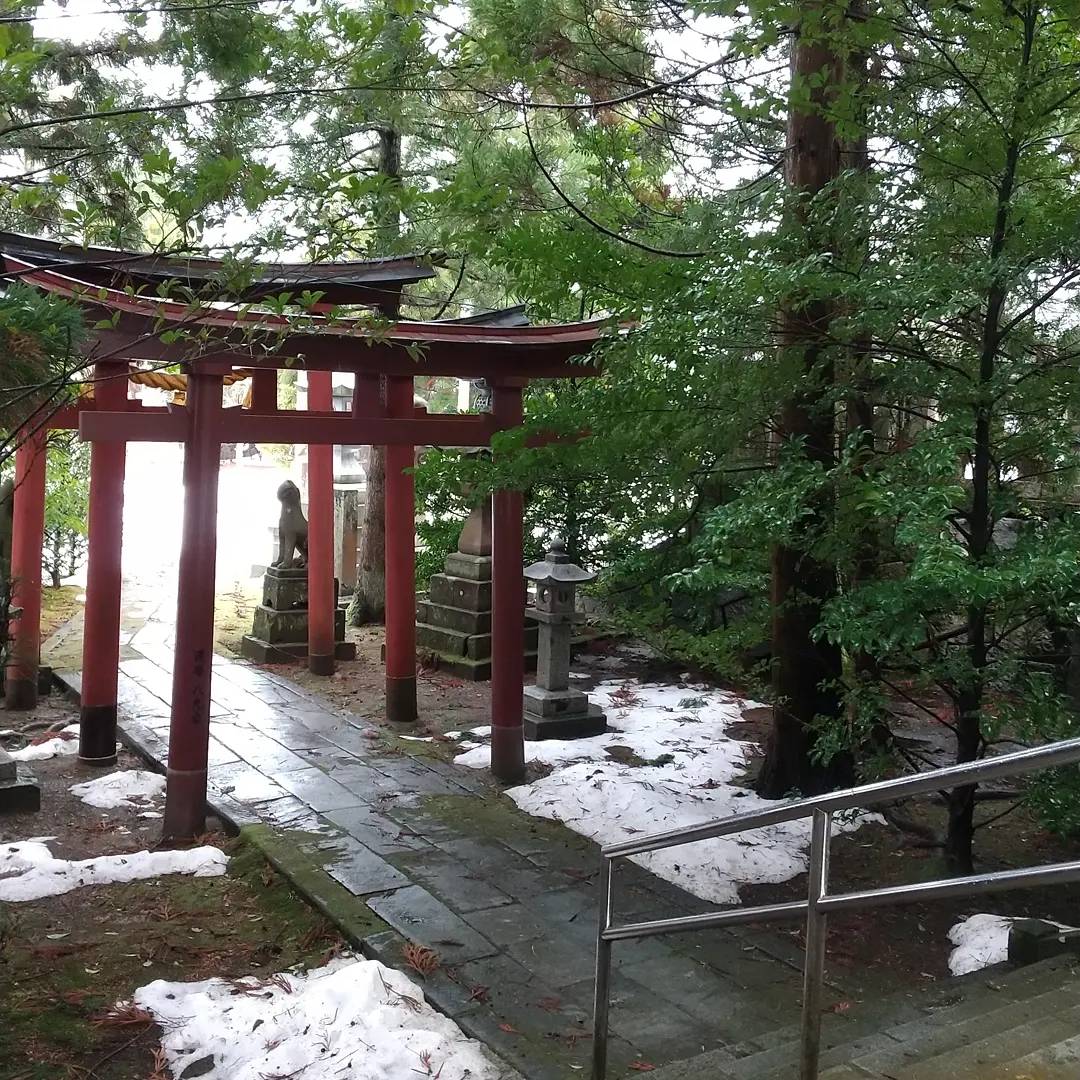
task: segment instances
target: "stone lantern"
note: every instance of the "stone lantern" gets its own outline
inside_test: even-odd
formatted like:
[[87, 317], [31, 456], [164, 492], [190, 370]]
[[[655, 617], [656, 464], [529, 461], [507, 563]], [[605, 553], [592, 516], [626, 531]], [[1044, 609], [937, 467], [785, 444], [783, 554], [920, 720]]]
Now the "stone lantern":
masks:
[[595, 575], [572, 563], [561, 540], [554, 540], [545, 559], [526, 567], [523, 576], [536, 583], [536, 601], [531, 613], [539, 625], [536, 685], [524, 688], [524, 737], [531, 740], [554, 738], [564, 739], [597, 735], [606, 731], [605, 715], [584, 693], [569, 688], [570, 643], [574, 624], [578, 618], [575, 612], [576, 585], [596, 579]]

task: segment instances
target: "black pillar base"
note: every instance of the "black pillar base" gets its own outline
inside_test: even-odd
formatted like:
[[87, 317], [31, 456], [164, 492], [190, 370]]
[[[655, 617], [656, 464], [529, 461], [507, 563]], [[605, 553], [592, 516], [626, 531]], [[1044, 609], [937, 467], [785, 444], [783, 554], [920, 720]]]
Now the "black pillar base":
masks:
[[116, 745], [117, 705], [104, 705], [102, 706], [82, 706], [80, 710], [80, 739], [78, 755], [80, 762], [95, 766], [110, 766], [117, 761]]
[[309, 653], [308, 658], [308, 669], [313, 674], [321, 676], [328, 676], [333, 675], [336, 669], [335, 657], [333, 654], [327, 655], [313, 654]]
[[8, 710], [29, 710], [35, 708], [38, 703], [39, 694], [36, 674], [30, 678], [21, 677], [19, 678], [13, 677], [9, 671], [4, 687], [5, 693], [5, 705]]
[[417, 718], [416, 687], [416, 676], [386, 676], [386, 716], [388, 721], [396, 723], [410, 724], [415, 722]]
[[167, 773], [166, 801], [163, 824], [163, 837], [167, 839], [193, 839], [206, 832], [206, 814], [207, 770], [179, 770], [168, 768]]

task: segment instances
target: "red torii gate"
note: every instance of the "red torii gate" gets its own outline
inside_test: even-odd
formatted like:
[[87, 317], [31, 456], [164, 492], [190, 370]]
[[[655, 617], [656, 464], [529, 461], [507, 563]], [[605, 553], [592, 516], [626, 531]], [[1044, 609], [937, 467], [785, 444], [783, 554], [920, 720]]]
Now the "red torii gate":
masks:
[[[599, 367], [584, 358], [602, 335], [599, 322], [540, 327], [398, 321], [382, 328], [357, 320], [183, 304], [113, 287], [126, 281], [143, 287], [169, 279], [205, 285], [214, 279], [211, 260], [167, 260], [139, 253], [70, 248], [0, 234], [6, 268], [40, 289], [71, 299], [83, 307], [94, 330], [86, 364], [94, 366], [95, 395], [54, 415], [47, 426], [76, 428], [92, 444], [88, 559], [79, 753], [82, 760], [105, 765], [115, 760], [124, 466], [127, 442], [160, 441], [184, 443], [184, 495], [164, 831], [170, 836], [195, 836], [204, 829], [212, 669], [218, 473], [222, 442], [305, 443], [309, 446], [309, 668], [324, 676], [334, 671], [332, 448], [335, 444], [386, 446], [386, 716], [397, 723], [416, 719], [414, 522], [413, 453], [417, 445], [488, 446], [493, 433], [522, 424], [522, 390], [530, 379], [595, 376]], [[503, 782], [523, 777], [524, 620], [522, 494], [499, 489], [493, 494], [492, 771]], [[24, 437], [18, 450], [12, 570], [17, 618], [7, 676], [8, 707], [29, 707], [36, 699], [45, 467], [43, 429]], [[365, 303], [396, 312], [402, 286], [434, 273], [417, 259], [262, 267], [247, 291], [229, 296], [238, 303], [294, 286], [319, 289], [336, 302]], [[413, 404], [413, 378], [418, 374], [488, 379], [493, 389], [492, 414], [431, 417]], [[127, 377], [131, 361], [181, 364], [189, 378], [186, 405], [151, 409], [127, 398]], [[284, 367], [308, 371], [310, 408], [303, 412], [277, 409], [276, 372]], [[254, 370], [250, 408], [224, 408], [221, 382], [236, 366]], [[356, 378], [351, 414], [332, 411], [331, 382], [334, 371], [352, 372]], [[78, 277], [55, 272], [67, 262]]]

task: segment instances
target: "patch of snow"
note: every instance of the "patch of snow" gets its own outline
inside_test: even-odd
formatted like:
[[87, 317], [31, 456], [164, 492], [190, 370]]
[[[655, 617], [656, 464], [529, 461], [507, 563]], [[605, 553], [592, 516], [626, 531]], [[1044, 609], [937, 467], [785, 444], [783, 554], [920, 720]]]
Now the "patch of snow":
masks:
[[[686, 688], [667, 684], [643, 684], [634, 680], [602, 682], [589, 697], [607, 712], [609, 732], [589, 739], [525, 742], [526, 760], [552, 767], [550, 775], [506, 792], [526, 813], [563, 822], [573, 830], [604, 844], [777, 806], [740, 785], [753, 744], [728, 737], [725, 729], [741, 720], [743, 709], [757, 704], [723, 691], [701, 690], [688, 702]], [[720, 904], [736, 903], [742, 884], [783, 882], [807, 870], [811, 824], [805, 819], [634, 857], [639, 864], [703, 899]], [[488, 767], [491, 749], [485, 745], [456, 756], [455, 763], [474, 768]], [[876, 817], [865, 815], [835, 819], [834, 831], [851, 831]], [[646, 764], [627, 764], [624, 759], [631, 754]]]
[[145, 806], [146, 802], [162, 795], [166, 785], [165, 777], [157, 773], [140, 770], [122, 770], [98, 777], [93, 780], [72, 785], [69, 790], [87, 804], [98, 808], [137, 807]]
[[487, 737], [491, 735], [492, 728], [489, 724], [485, 726], [478, 726], [470, 729], [471, 734], [482, 737]]
[[399, 738], [406, 741], [426, 742], [433, 742], [434, 738], [429, 736], [427, 737], [419, 737], [415, 736], [399, 735]]
[[444, 736], [449, 739], [459, 739], [463, 735], [462, 731], [455, 730], [453, 731], [444, 732]]
[[[968, 917], [955, 924], [949, 931], [948, 938], [955, 947], [949, 957], [949, 971], [953, 976], [963, 975], [996, 964], [1005, 962], [1008, 958], [1009, 933], [1016, 917], [1011, 917], [980, 913]], [[1049, 920], [1044, 920], [1064, 930], [1072, 930], [1076, 928]]]
[[34, 840], [0, 846], [0, 900], [12, 902], [28, 901], [63, 894], [82, 886], [121, 883], [179, 873], [200, 877], [219, 876], [225, 873], [229, 858], [218, 848], [206, 846], [182, 851], [144, 851], [123, 855], [109, 855], [76, 861], [53, 858], [45, 842]]
[[955, 947], [949, 957], [949, 968], [952, 975], [963, 975], [1007, 960], [1009, 934], [1013, 919], [1008, 917], [982, 913], [962, 919], [949, 930], [948, 938]]
[[36, 744], [28, 745], [22, 749], [10, 751], [10, 756], [17, 761], [25, 762], [50, 759], [59, 756], [73, 755], [77, 753], [79, 744], [78, 735], [80, 729], [78, 723], [65, 726], [59, 735]]
[[316, 970], [278, 975], [265, 982], [252, 978], [232, 982], [219, 979], [190, 983], [155, 981], [136, 990], [133, 1001], [153, 1014], [164, 1029], [161, 1044], [173, 1076], [179, 1076], [195, 1062], [212, 1057], [212, 1067], [199, 1073], [203, 1080], [255, 1080], [271, 1076], [337, 1077], [347, 1075], [360, 1080], [402, 1080], [413, 1075], [438, 1076], [443, 1080], [498, 1080], [505, 1071], [489, 1060], [480, 1044], [467, 1038], [452, 1020], [438, 1013], [426, 1003], [421, 989], [402, 973], [373, 961], [345, 955]]

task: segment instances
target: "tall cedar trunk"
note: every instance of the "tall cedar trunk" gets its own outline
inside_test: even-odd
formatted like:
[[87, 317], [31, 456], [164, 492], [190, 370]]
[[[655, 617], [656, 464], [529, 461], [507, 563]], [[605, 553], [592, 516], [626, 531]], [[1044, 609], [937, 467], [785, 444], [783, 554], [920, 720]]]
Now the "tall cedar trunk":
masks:
[[[1001, 321], [1008, 295], [1001, 262], [1012, 225], [1012, 201], [1015, 191], [1022, 143], [1014, 133], [1005, 144], [1004, 166], [997, 187], [996, 212], [988, 251], [992, 274], [983, 319], [977, 390], [975, 397], [971, 508], [967, 524], [969, 556], [977, 564], [984, 564], [991, 554], [994, 519], [991, 490], [994, 480], [992, 433], [995, 368], [1001, 341]], [[966, 649], [969, 672], [955, 695], [956, 756], [958, 764], [976, 759], [982, 748], [982, 719], [985, 701], [988, 654], [989, 609], [985, 601], [977, 600], [967, 607]], [[944, 858], [950, 871], [969, 874], [973, 869], [974, 814], [976, 799], [976, 784], [950, 790], [947, 801], [948, 817]], [[1014, 113], [1020, 114], [1037, 23], [1035, 8], [1030, 4], [1022, 15], [1024, 36]]]
[[[382, 621], [385, 613], [385, 447], [371, 446], [366, 469], [366, 502], [360, 530], [357, 585], [348, 610], [348, 619], [353, 626]], [[389, 121], [380, 128], [377, 169], [384, 186], [376, 208], [376, 254], [388, 254], [395, 250], [401, 233], [398, 190], [401, 180], [401, 132]], [[394, 69], [403, 67], [400, 49], [400, 17], [388, 8], [387, 45], [395, 50]], [[395, 297], [383, 305], [383, 314], [395, 319], [399, 311], [399, 300]]]
[[[851, 344], [848, 394], [845, 404], [845, 430], [849, 448], [853, 454], [853, 471], [857, 479], [863, 477], [876, 452], [875, 438], [877, 419], [873, 398], [872, 342], [869, 334], [860, 333]], [[851, 580], [852, 589], [873, 580], [879, 563], [879, 533], [873, 522], [863, 522], [856, 537]], [[860, 133], [845, 147], [843, 166], [854, 173], [857, 186], [856, 200], [862, 205], [868, 188], [870, 165], [868, 147], [867, 118], [861, 111], [857, 120]], [[859, 224], [851, 252], [853, 268], [857, 272], [869, 250], [869, 214], [864, 210], [853, 215]], [[878, 677], [878, 659], [866, 650], [857, 650], [850, 659], [857, 683], [872, 682]], [[865, 89], [868, 76], [868, 56], [860, 49], [850, 56], [850, 77]], [[888, 743], [890, 735], [887, 723], [878, 717], [873, 725], [870, 737], [873, 744], [880, 746]], [[851, 0], [849, 18], [860, 23], [865, 21], [867, 14], [866, 0]]]
[[[813, 758], [816, 719], [841, 715], [838, 687], [842, 672], [841, 649], [813, 636], [824, 605], [837, 593], [835, 567], [812, 554], [812, 536], [827, 524], [834, 511], [831, 495], [822, 491], [800, 528], [802, 536], [773, 548], [771, 564], [773, 726], [759, 780], [759, 792], [768, 797], [780, 797], [794, 790], [811, 795], [850, 781], [853, 773], [851, 756], [839, 753], [825, 766]], [[829, 468], [835, 458], [834, 370], [826, 339], [836, 310], [829, 301], [791, 302], [780, 311], [781, 346], [798, 361], [798, 385], [777, 418], [780, 441], [801, 442], [809, 459]], [[843, 74], [843, 62], [827, 40], [807, 40], [800, 23], [796, 28], [791, 53], [791, 82], [810, 86], [810, 107], [804, 112], [792, 98], [787, 127], [786, 181], [792, 192], [810, 199], [838, 178], [840, 170], [840, 146], [826, 107]], [[799, 211], [808, 249], [832, 248], [829, 240]], [[816, 13], [820, 5], [811, 2], [803, 8], [807, 16]]]

